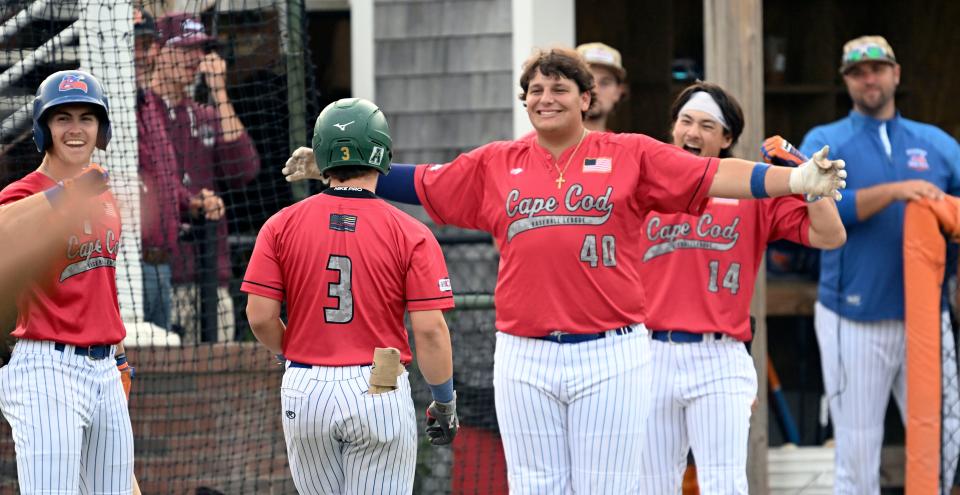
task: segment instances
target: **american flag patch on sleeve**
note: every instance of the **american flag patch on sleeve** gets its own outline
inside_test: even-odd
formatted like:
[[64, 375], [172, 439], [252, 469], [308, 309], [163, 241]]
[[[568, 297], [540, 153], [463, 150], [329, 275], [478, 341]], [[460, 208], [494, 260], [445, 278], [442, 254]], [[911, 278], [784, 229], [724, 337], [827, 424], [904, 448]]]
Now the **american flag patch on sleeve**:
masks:
[[612, 169], [612, 159], [608, 157], [602, 157], [600, 158], [588, 158], [584, 160], [582, 172], [586, 173], [610, 173]]
[[332, 213], [330, 216], [330, 230], [349, 232], [355, 232], [357, 223], [357, 216], [353, 215]]

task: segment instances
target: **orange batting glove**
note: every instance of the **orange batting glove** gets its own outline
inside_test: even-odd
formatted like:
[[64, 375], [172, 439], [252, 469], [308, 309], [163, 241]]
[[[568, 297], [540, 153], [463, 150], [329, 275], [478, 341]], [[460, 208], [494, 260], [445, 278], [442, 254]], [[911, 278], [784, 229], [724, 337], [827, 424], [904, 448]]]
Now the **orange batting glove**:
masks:
[[761, 153], [763, 160], [767, 163], [775, 165], [795, 167], [800, 165], [808, 160], [806, 156], [785, 139], [779, 135], [775, 135], [766, 139], [761, 146]]

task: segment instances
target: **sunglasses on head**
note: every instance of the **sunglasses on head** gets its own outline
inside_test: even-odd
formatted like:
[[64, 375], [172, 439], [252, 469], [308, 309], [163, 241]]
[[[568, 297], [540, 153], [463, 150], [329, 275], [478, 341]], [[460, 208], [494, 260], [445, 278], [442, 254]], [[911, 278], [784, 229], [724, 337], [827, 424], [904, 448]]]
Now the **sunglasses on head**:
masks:
[[890, 58], [884, 48], [878, 45], [871, 44], [855, 48], [848, 53], [845, 57], [845, 62], [858, 62], [863, 60], [880, 59], [888, 59]]

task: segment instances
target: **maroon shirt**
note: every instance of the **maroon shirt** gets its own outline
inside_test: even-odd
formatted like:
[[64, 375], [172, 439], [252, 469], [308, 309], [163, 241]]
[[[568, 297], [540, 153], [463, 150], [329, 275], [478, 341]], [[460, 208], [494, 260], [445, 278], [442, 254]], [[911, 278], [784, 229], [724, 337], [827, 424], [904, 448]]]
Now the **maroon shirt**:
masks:
[[[196, 195], [204, 188], [216, 191], [215, 181], [220, 180], [230, 189], [241, 188], [255, 178], [260, 168], [259, 156], [248, 134], [244, 131], [237, 140], [224, 141], [218, 113], [213, 106], [199, 104], [188, 98], [170, 107], [158, 94], [148, 90], [145, 94], [146, 104], [155, 104], [165, 109], [166, 132], [174, 148], [178, 170], [177, 176], [191, 195]], [[181, 243], [175, 246], [171, 263], [174, 283], [184, 283], [195, 282], [195, 253], [191, 243]], [[227, 283], [231, 277], [231, 271], [227, 238], [226, 215], [217, 226], [218, 245], [217, 250], [219, 278], [221, 284]]]
[[144, 99], [138, 107], [137, 121], [139, 136], [138, 143], [140, 184], [141, 188], [140, 203], [142, 245], [144, 250], [159, 249], [171, 254], [176, 250], [180, 218], [186, 215], [191, 192], [181, 183], [176, 153], [167, 133], [164, 114], [165, 107], [159, 99]]

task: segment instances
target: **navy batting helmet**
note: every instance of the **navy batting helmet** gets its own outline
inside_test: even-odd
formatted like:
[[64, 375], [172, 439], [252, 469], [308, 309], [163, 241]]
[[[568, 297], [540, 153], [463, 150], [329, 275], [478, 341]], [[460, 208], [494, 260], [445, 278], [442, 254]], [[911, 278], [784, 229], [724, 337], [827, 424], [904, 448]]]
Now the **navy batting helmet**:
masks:
[[38, 88], [34, 102], [33, 115], [33, 135], [38, 151], [42, 153], [48, 148], [52, 139], [47, 121], [48, 112], [55, 107], [67, 104], [92, 104], [96, 109], [99, 122], [99, 129], [96, 146], [105, 150], [112, 134], [112, 129], [108, 114], [109, 110], [108, 99], [100, 82], [90, 73], [78, 70], [58, 71], [47, 77]]

